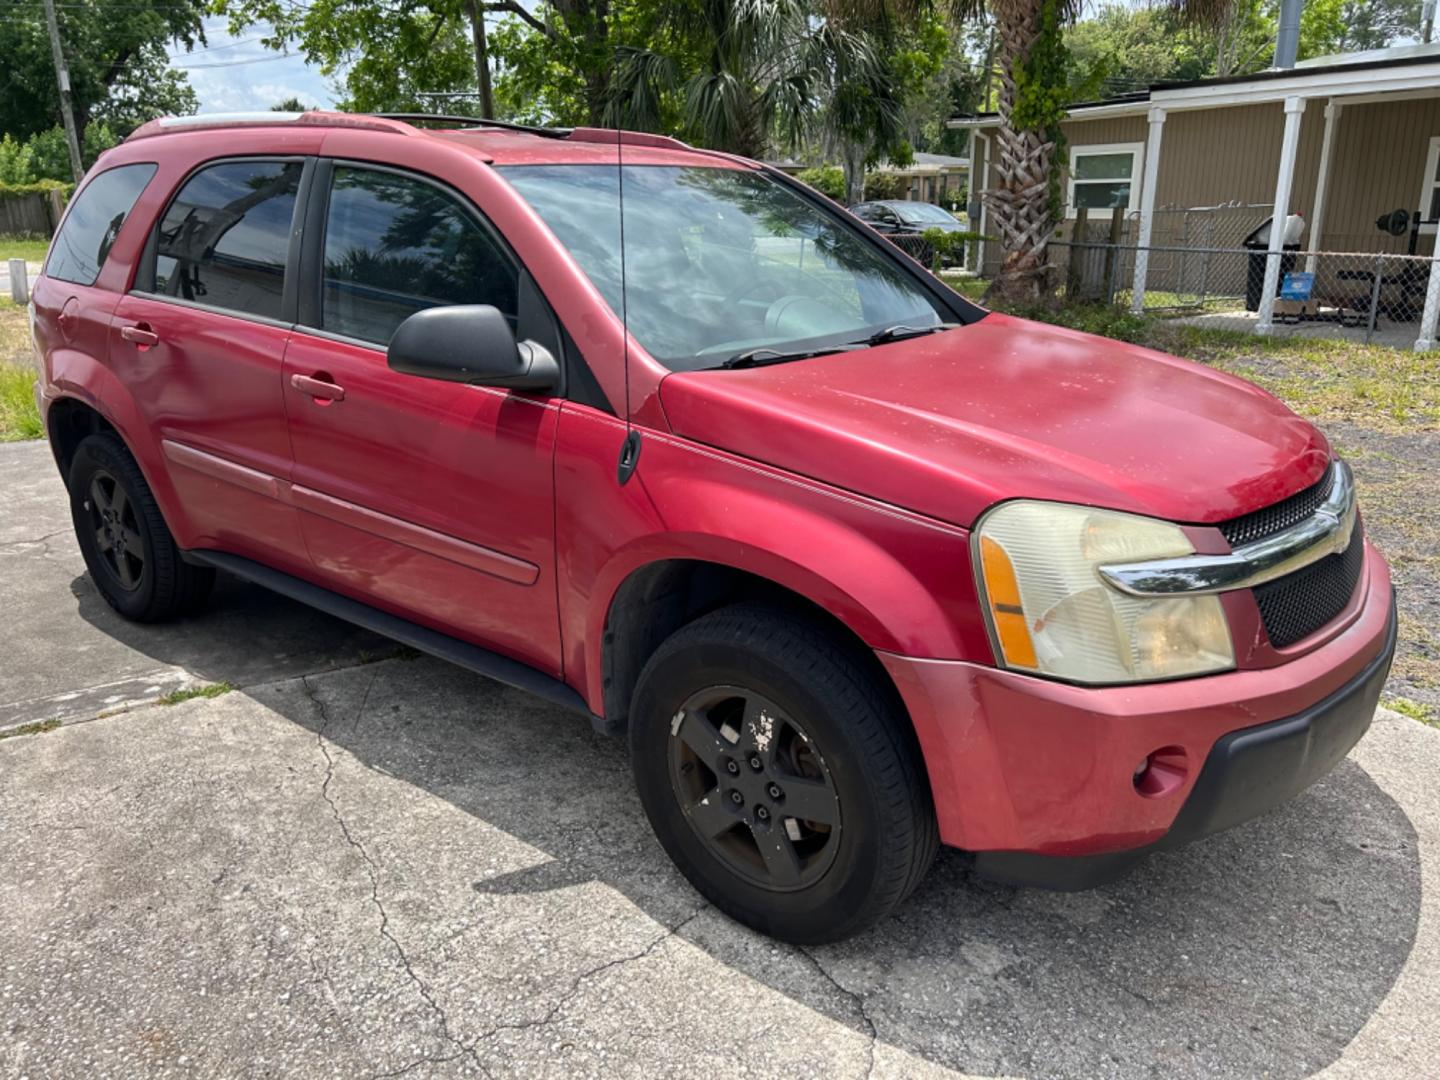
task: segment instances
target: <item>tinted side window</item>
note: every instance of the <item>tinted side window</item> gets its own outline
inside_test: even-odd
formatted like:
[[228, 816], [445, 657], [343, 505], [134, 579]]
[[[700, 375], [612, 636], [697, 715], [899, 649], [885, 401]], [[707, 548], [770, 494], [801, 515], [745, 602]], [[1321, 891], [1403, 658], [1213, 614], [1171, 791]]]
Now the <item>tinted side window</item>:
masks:
[[81, 191], [52, 244], [45, 272], [51, 278], [88, 286], [93, 284], [123, 224], [138, 198], [156, 172], [157, 166], [151, 162], [116, 167], [98, 175]]
[[491, 304], [507, 315], [514, 326], [517, 304], [518, 270], [474, 217], [455, 198], [427, 182], [390, 173], [341, 166], [334, 171], [325, 239], [321, 324], [324, 330], [385, 345], [404, 318], [427, 307], [455, 304]]
[[213, 165], [198, 172], [181, 188], [162, 219], [158, 236], [154, 291], [233, 311], [276, 319], [281, 317], [285, 268], [302, 165], [298, 162], [235, 161]]

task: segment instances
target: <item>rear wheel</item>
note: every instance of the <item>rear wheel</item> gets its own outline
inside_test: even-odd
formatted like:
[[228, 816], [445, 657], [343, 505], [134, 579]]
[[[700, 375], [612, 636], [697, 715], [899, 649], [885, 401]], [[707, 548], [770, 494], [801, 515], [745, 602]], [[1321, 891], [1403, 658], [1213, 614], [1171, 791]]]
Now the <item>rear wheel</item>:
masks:
[[68, 479], [72, 518], [78, 542], [91, 577], [102, 597], [120, 614], [137, 622], [160, 621], [198, 609], [208, 596], [215, 576], [213, 570], [185, 563], [141, 471], [120, 438], [104, 432], [86, 437], [75, 450]]
[[647, 664], [637, 686], [630, 728], [632, 762], [642, 802], [661, 843], [692, 884], [726, 914], [772, 936], [801, 944], [836, 940], [860, 931], [893, 910], [920, 881], [938, 846], [936, 822], [919, 752], [901, 709], [859, 657], [821, 629], [789, 614], [745, 604], [712, 613], [682, 628], [663, 643]]

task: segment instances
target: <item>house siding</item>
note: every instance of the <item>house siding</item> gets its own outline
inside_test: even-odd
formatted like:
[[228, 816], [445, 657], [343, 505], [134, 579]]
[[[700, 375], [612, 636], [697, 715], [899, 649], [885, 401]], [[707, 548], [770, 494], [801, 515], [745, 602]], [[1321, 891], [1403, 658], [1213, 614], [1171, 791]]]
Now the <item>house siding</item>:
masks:
[[[1396, 208], [1415, 209], [1420, 194], [1430, 137], [1440, 135], [1440, 97], [1345, 105], [1335, 131], [1321, 248], [1330, 251], [1405, 253], [1408, 237], [1393, 238], [1375, 228], [1375, 217]], [[1155, 205], [1158, 209], [1208, 207], [1228, 203], [1273, 204], [1284, 124], [1283, 106], [1277, 102], [1257, 105], [1168, 112], [1162, 138]], [[1325, 99], [1311, 99], [1303, 113], [1290, 208], [1312, 222], [1325, 118]], [[1146, 116], [1067, 120], [1062, 126], [1070, 147], [1146, 141], [1149, 132]], [[1249, 214], [1237, 212], [1212, 234], [1216, 246], [1237, 246], [1246, 232], [1268, 214], [1262, 209]], [[1000, 260], [999, 244], [986, 244], [985, 265], [992, 272]], [[1155, 244], [1165, 243], [1166, 217], [1157, 214]], [[1418, 248], [1420, 255], [1433, 251], [1434, 238], [1423, 235]], [[995, 185], [993, 168], [982, 177], [984, 188]]]

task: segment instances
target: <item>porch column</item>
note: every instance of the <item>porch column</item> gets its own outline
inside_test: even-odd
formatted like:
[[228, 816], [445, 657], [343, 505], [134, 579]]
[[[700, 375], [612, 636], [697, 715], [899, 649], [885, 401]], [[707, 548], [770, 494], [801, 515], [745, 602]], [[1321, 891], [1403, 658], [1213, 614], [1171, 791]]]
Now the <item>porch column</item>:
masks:
[[971, 188], [967, 199], [979, 201], [980, 211], [978, 219], [978, 230], [983, 237], [976, 244], [976, 256], [975, 273], [983, 277], [986, 257], [986, 242], [983, 238], [988, 232], [988, 200], [984, 197], [988, 191], [990, 164], [990, 137], [980, 134], [978, 130], [973, 133], [972, 144], [983, 144], [984, 153], [978, 172], [974, 168], [975, 155], [972, 150]]
[[1260, 335], [1269, 335], [1273, 328], [1273, 311], [1275, 296], [1279, 283], [1284, 240], [1284, 227], [1288, 212], [1301, 122], [1307, 99], [1300, 97], [1288, 97], [1284, 103], [1285, 119], [1271, 228], [1265, 277], [1255, 332]]
[[1420, 334], [1414, 345], [1415, 351], [1425, 351], [1437, 347], [1437, 321], [1440, 321], [1440, 233], [1437, 233], [1435, 248], [1433, 252], [1424, 307], [1421, 320]]
[[1312, 215], [1309, 230], [1309, 239], [1305, 268], [1307, 273], [1315, 273], [1317, 260], [1315, 255], [1322, 247], [1322, 234], [1330, 174], [1334, 133], [1342, 108], [1340, 103], [1332, 99], [1327, 104], [1324, 111], [1325, 120]]
[[1148, 116], [1149, 125], [1143, 170], [1139, 231], [1136, 246], [1131, 308], [1136, 315], [1143, 314], [1148, 266], [1161, 144], [1166, 112], [1163, 108], [1151, 106]]

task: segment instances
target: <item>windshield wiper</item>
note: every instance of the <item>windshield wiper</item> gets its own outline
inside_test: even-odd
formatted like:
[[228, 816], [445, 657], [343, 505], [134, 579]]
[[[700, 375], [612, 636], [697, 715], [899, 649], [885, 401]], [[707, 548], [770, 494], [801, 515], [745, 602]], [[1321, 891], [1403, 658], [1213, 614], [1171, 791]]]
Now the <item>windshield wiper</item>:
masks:
[[868, 346], [874, 346], [908, 338], [922, 336], [956, 328], [961, 324], [955, 323], [940, 323], [928, 326], [914, 326], [906, 324], [893, 325], [876, 332], [857, 344]]
[[865, 343], [850, 343], [797, 351], [784, 351], [766, 347], [757, 347], [738, 353], [722, 362], [718, 367], [726, 369], [749, 368], [767, 366], [831, 354], [836, 352], [851, 351], [863, 347]]

